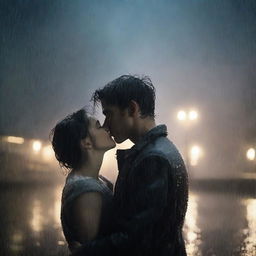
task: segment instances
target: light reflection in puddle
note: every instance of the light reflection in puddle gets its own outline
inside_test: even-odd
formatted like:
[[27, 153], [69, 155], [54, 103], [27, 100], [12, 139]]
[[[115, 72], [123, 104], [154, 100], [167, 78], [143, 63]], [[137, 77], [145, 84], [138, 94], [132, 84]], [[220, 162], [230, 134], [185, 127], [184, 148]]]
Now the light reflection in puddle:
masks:
[[[216, 193], [194, 193], [190, 191], [189, 204], [184, 226], [184, 236], [186, 243], [187, 256], [211, 256], [215, 255], [220, 256], [232, 255], [241, 256], [256, 256], [256, 199], [248, 197], [244, 198], [236, 197], [232, 195]], [[1, 215], [0, 222], [2, 229], [2, 246], [0, 249], [1, 255], [68, 255], [68, 251], [67, 244], [64, 238], [61, 226], [60, 218], [61, 194], [63, 184], [53, 187], [29, 188], [2, 190], [2, 203], [5, 213]], [[18, 200], [13, 204], [15, 198], [20, 195], [28, 200]]]
[[62, 188], [63, 187], [59, 186], [57, 187], [56, 188], [54, 193], [55, 195], [54, 200], [53, 215], [53, 219], [55, 223], [54, 222], [55, 227], [59, 227], [61, 225], [60, 218], [61, 202], [61, 198]]
[[17, 230], [16, 230], [11, 237], [10, 245], [9, 245], [11, 250], [16, 253], [18, 253], [22, 251], [23, 251], [23, 246], [24, 248], [23, 244], [24, 236], [22, 232], [23, 231]]
[[55, 195], [54, 210], [53, 214], [54, 224], [55, 228], [59, 230], [60, 240], [58, 241], [58, 245], [62, 246], [65, 245], [65, 239], [61, 226], [60, 214], [61, 210], [61, 204], [62, 188], [63, 190], [62, 186], [57, 186], [55, 190]]
[[36, 233], [42, 231], [43, 225], [42, 207], [41, 202], [37, 199], [36, 198], [33, 202], [32, 207], [32, 215], [31, 222], [30, 222], [32, 230]]
[[[60, 210], [61, 202], [62, 184], [54, 187], [50, 186], [42, 187], [36, 187], [36, 186], [6, 189], [2, 189], [0, 196], [3, 208], [2, 214], [0, 216], [0, 225], [3, 229], [0, 233], [0, 239], [2, 242], [0, 248], [0, 255], [59, 255], [68, 255], [68, 249], [63, 234], [60, 221]], [[26, 198], [26, 200], [17, 200], [17, 197]]]
[[198, 211], [198, 197], [191, 193], [189, 197], [188, 207], [185, 220], [184, 231], [186, 243], [186, 247], [187, 255], [190, 256], [202, 256], [199, 246], [201, 243], [201, 231], [198, 227], [197, 225]]
[[244, 245], [242, 249], [242, 253], [241, 256], [247, 256], [256, 255], [256, 199], [247, 199], [243, 201], [243, 203], [246, 208], [246, 218], [248, 223], [248, 227], [247, 228], [243, 230], [243, 232], [246, 237], [244, 241]]

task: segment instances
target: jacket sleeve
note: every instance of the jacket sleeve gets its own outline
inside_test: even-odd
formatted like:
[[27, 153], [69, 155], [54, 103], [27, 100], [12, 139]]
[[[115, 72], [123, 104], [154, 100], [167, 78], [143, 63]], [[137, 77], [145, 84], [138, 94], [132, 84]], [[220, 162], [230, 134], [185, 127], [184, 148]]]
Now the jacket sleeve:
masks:
[[111, 255], [123, 255], [122, 251], [127, 253], [130, 248], [147, 246], [147, 237], [151, 235], [154, 230], [155, 225], [161, 216], [167, 203], [168, 185], [168, 169], [169, 165], [167, 160], [157, 156], [151, 156], [143, 159], [129, 175], [127, 184], [128, 188], [128, 192], [130, 195], [126, 206], [129, 212], [130, 213], [121, 220], [121, 225], [124, 232], [122, 233], [117, 233], [99, 240], [95, 240], [84, 245], [74, 255], [103, 255], [107, 252]]
[[159, 220], [163, 218], [163, 214], [167, 205], [169, 184], [168, 183], [172, 181], [169, 178], [169, 164], [167, 160], [158, 156], [151, 156], [143, 159], [130, 175], [129, 192], [133, 195], [130, 203], [131, 213], [129, 217], [130, 220], [124, 223], [125, 230], [127, 231], [129, 243], [140, 248], [144, 248], [150, 246], [148, 241], [152, 241], [151, 237], [154, 237], [154, 233], [159, 226]]

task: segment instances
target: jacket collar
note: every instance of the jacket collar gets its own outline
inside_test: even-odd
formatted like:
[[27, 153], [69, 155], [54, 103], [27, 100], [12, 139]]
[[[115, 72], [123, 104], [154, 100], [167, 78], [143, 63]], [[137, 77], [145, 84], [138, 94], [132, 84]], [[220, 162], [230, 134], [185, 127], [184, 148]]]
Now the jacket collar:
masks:
[[159, 125], [153, 128], [149, 131], [143, 136], [140, 139], [131, 149], [138, 151], [141, 151], [145, 146], [153, 141], [157, 138], [163, 136], [167, 136], [167, 129], [166, 125]]
[[117, 150], [116, 154], [117, 156], [117, 160], [119, 161], [131, 156], [132, 155], [135, 153], [137, 153], [143, 149], [144, 147], [157, 138], [163, 136], [167, 136], [167, 129], [166, 125], [159, 125], [155, 127], [154, 127], [143, 136], [140, 139], [134, 146], [129, 149], [123, 150]]

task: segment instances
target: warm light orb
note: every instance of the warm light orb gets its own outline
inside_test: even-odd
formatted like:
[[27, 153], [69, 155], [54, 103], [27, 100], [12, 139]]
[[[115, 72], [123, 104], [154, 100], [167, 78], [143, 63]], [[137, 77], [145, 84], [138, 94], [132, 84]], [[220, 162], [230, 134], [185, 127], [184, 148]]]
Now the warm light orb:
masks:
[[194, 110], [193, 110], [189, 112], [189, 120], [193, 120], [193, 121], [198, 119], [198, 112]]
[[246, 155], [248, 160], [253, 161], [255, 158], [256, 154], [255, 149], [251, 148], [249, 150], [248, 148]]
[[202, 154], [202, 150], [199, 146], [195, 145], [193, 146], [192, 147], [190, 151], [190, 159], [191, 159], [190, 163], [192, 166], [196, 166], [198, 163], [198, 161]]
[[32, 147], [35, 152], [39, 152], [41, 150], [42, 144], [40, 141], [36, 140], [35, 142], [34, 140]]
[[193, 146], [191, 149], [191, 155], [198, 156], [199, 156], [200, 152], [201, 151], [199, 146]]
[[50, 160], [54, 159], [54, 152], [51, 146], [52, 145], [48, 145], [44, 147], [43, 146], [42, 153], [45, 160]]
[[177, 115], [178, 120], [182, 121], [186, 120], [187, 116], [186, 112], [181, 110], [181, 111], [178, 112]]
[[7, 137], [7, 142], [12, 143], [19, 144], [23, 144], [24, 142], [24, 138], [20, 137], [10, 136]]
[[198, 200], [197, 196], [191, 193], [189, 197], [188, 207], [186, 216], [185, 221], [184, 229], [186, 236], [186, 246], [187, 254], [188, 256], [192, 256], [196, 255], [200, 256], [200, 244], [202, 243], [201, 238], [201, 231], [198, 225]]
[[34, 232], [37, 233], [41, 231], [42, 231], [43, 227], [43, 223], [44, 217], [43, 219], [42, 202], [37, 199], [35, 199], [32, 205], [32, 214], [30, 222], [31, 227]]
[[247, 253], [246, 255], [255, 255], [255, 251], [256, 231], [256, 199], [246, 199], [242, 201], [244, 202], [243, 203], [246, 208], [246, 212], [245, 216], [247, 221], [246, 235], [243, 242], [244, 246], [244, 248]]

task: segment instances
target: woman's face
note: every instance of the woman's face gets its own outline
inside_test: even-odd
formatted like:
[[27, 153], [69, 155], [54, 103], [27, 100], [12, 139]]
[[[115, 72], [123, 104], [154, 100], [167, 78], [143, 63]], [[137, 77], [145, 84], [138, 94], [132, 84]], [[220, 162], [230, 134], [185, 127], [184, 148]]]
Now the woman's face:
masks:
[[106, 151], [115, 147], [116, 145], [114, 141], [111, 137], [109, 132], [104, 128], [103, 128], [98, 120], [92, 117], [89, 117], [89, 129], [90, 137], [92, 141], [93, 145], [94, 148], [98, 150], [102, 150]]

